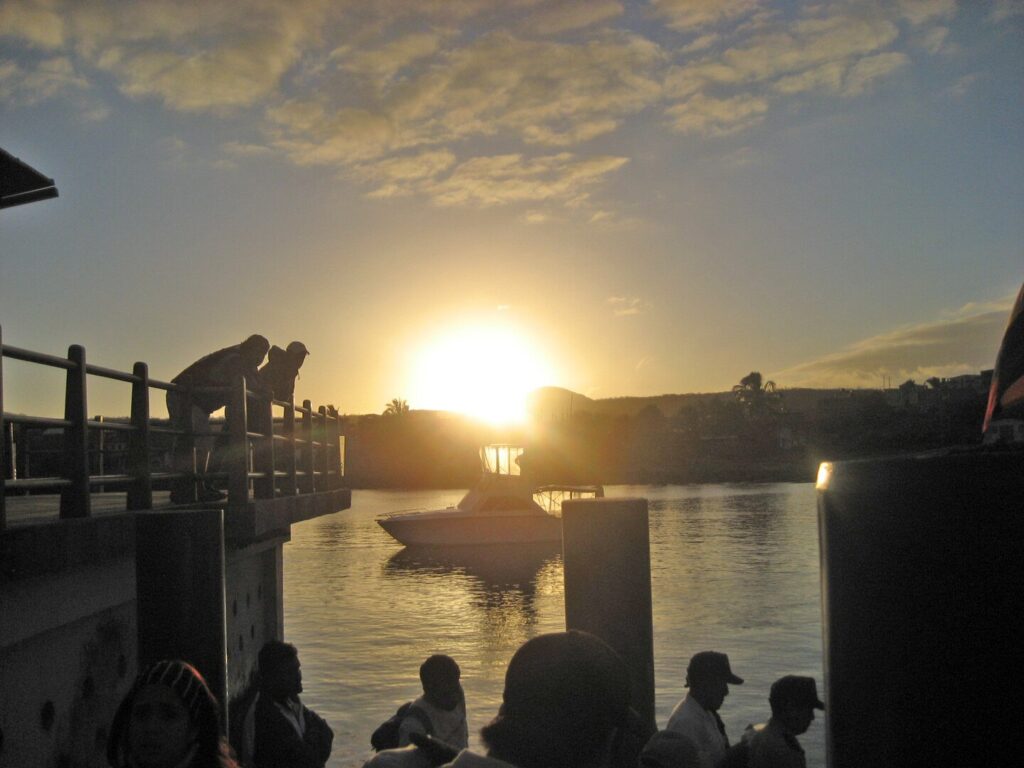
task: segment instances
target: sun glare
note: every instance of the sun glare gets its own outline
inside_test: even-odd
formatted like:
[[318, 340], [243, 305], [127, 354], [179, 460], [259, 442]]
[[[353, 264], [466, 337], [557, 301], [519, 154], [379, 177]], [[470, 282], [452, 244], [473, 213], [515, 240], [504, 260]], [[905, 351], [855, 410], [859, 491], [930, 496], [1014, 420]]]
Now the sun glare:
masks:
[[417, 408], [455, 411], [495, 425], [523, 422], [526, 417], [527, 396], [533, 389], [554, 383], [554, 372], [538, 345], [511, 329], [496, 327], [473, 327], [454, 330], [421, 347], [415, 362], [410, 401]]

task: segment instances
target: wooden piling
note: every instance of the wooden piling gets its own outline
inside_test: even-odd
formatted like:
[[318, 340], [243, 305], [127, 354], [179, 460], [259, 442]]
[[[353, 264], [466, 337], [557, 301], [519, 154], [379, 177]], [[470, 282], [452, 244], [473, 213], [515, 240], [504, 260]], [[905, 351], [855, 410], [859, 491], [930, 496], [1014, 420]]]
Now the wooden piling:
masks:
[[644, 722], [654, 728], [654, 681], [653, 630], [647, 500], [637, 498], [610, 499], [565, 500], [562, 509], [566, 628], [586, 631], [603, 639], [622, 656], [630, 670], [632, 682], [632, 704]]

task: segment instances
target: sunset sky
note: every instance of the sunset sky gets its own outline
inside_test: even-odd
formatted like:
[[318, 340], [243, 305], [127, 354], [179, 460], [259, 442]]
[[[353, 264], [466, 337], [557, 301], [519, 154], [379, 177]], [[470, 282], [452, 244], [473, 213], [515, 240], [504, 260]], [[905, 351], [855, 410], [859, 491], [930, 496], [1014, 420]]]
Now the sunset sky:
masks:
[[[169, 379], [198, 356], [260, 332], [282, 347], [298, 338], [312, 351], [295, 393], [349, 413], [378, 412], [395, 396], [416, 408], [455, 407], [451, 399], [550, 383], [596, 397], [725, 390], [753, 369], [785, 386], [878, 386], [991, 368], [1012, 300], [1024, 277], [1024, 2], [900, 2], [423, 0], [121, 3], [0, 0], [0, 146], [57, 181], [60, 198], [0, 211], [0, 319], [5, 343], [54, 354], [83, 343], [91, 362], [123, 370], [144, 359], [155, 378]], [[42, 382], [13, 362], [6, 365], [5, 411], [35, 411], [58, 395], [59, 377]], [[89, 412], [127, 413], [127, 398], [97, 389]]]

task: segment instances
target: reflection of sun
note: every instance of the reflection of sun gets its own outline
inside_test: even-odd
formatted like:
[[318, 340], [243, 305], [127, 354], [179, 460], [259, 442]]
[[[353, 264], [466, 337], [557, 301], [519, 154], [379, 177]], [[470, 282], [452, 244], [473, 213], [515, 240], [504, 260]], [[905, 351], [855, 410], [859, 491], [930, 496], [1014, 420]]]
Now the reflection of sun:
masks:
[[537, 346], [515, 331], [506, 328], [473, 326], [454, 330], [429, 343], [418, 352], [414, 365], [410, 400], [417, 408], [456, 411], [493, 424], [504, 424], [524, 421], [526, 414], [526, 398], [530, 391], [554, 382], [553, 372]]

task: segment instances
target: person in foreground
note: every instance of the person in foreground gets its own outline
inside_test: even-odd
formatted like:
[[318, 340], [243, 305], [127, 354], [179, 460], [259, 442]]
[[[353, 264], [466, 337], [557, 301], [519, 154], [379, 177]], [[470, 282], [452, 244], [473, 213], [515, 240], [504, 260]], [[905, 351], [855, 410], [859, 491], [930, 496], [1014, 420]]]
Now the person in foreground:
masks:
[[572, 630], [538, 636], [526, 642], [514, 655], [507, 668], [502, 704], [497, 715], [480, 733], [489, 750], [485, 757], [464, 749], [448, 766], [453, 768], [593, 768], [603, 765], [611, 753], [618, 730], [627, 727], [630, 695], [629, 673], [622, 659], [603, 640], [584, 632]]
[[814, 709], [824, 710], [824, 704], [818, 697], [814, 677], [787, 675], [775, 681], [771, 687], [769, 698], [772, 715], [765, 727], [752, 733], [749, 737], [748, 762], [749, 768], [806, 768], [805, 754], [796, 737], [806, 732], [815, 717]]
[[427, 723], [420, 717], [409, 714], [402, 720], [399, 730], [399, 747], [410, 744], [413, 733], [429, 734], [435, 738], [460, 750], [468, 747], [468, 731], [464, 691], [460, 682], [461, 671], [457, 663], [449, 655], [435, 654], [426, 659], [420, 667], [419, 674], [424, 694], [412, 702], [410, 710], [414, 708], [425, 715]]
[[692, 657], [687, 668], [686, 685], [690, 690], [671, 713], [666, 729], [679, 733], [691, 739], [698, 751], [701, 768], [714, 768], [725, 756], [729, 743], [725, 728], [718, 712], [728, 692], [728, 684], [742, 684], [744, 680], [732, 673], [727, 654], [711, 651], [702, 651]]
[[221, 734], [218, 703], [200, 673], [188, 663], [178, 660], [158, 661], [140, 674], [132, 688], [119, 706], [111, 726], [107, 747], [107, 757], [110, 768], [238, 768], [228, 744]]
[[259, 692], [249, 709], [243, 727], [243, 758], [255, 768], [323, 768], [331, 753], [334, 733], [323, 719], [300, 702], [299, 695], [303, 691], [301, 669], [296, 647], [274, 639], [265, 643], [259, 652], [258, 663], [260, 684]]

